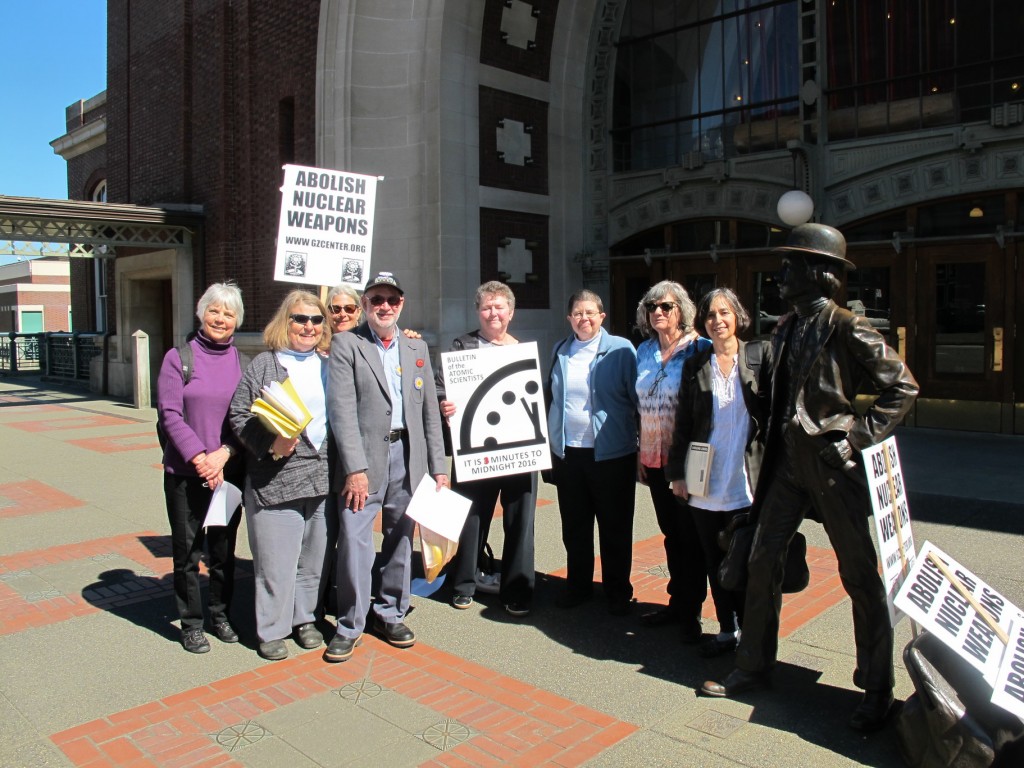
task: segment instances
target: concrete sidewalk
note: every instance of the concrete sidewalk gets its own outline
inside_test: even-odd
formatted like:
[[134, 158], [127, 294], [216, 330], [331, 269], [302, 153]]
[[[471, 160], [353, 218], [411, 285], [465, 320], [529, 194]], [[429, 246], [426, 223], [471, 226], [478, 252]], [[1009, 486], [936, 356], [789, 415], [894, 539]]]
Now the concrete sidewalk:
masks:
[[[647, 629], [636, 618], [645, 607], [665, 601], [665, 557], [647, 490], [637, 488], [633, 579], [639, 604], [629, 618], [608, 617], [601, 600], [567, 611], [555, 607], [565, 565], [553, 488], [542, 485], [536, 528], [538, 587], [533, 615], [515, 621], [485, 594], [467, 611], [453, 611], [444, 592], [421, 587], [410, 622], [419, 637], [415, 648], [399, 651], [368, 635], [350, 662], [331, 666], [289, 641], [289, 660], [265, 662], [254, 653], [251, 556], [242, 527], [238, 549], [240, 562], [233, 618], [244, 640], [195, 657], [179, 647], [170, 582], [171, 563], [153, 412], [31, 379], [4, 379], [0, 389], [0, 764], [14, 766], [497, 766], [902, 766], [892, 728], [864, 738], [844, 724], [860, 696], [850, 680], [854, 664], [849, 604], [836, 576], [834, 556], [819, 525], [806, 523], [812, 586], [786, 600], [776, 689], [736, 702], [695, 696], [700, 682], [729, 672], [731, 659], [704, 660], [669, 629]], [[898, 437], [917, 541], [931, 540], [1023, 606], [1024, 584], [1017, 560], [1024, 521], [1021, 504], [1024, 439], [924, 430], [900, 430]], [[897, 696], [906, 697], [913, 690], [897, 657]], [[897, 630], [898, 649], [910, 639], [906, 621]], [[498, 525], [491, 540], [500, 554]]]

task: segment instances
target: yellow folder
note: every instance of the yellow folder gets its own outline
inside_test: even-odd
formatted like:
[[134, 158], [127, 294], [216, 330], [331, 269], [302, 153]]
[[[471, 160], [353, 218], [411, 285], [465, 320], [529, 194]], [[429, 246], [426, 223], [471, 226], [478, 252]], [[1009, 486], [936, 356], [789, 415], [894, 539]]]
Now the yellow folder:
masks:
[[282, 383], [274, 382], [262, 388], [262, 396], [256, 399], [250, 409], [270, 431], [290, 439], [297, 437], [312, 419], [312, 415], [297, 393], [289, 378]]

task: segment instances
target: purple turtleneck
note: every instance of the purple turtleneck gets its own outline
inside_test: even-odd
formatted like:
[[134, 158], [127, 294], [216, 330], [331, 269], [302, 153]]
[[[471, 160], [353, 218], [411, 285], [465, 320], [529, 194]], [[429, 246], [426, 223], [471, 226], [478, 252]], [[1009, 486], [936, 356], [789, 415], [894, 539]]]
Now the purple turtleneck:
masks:
[[[203, 452], [212, 452], [225, 443], [239, 450], [239, 444], [232, 432], [226, 418], [230, 402], [241, 377], [238, 353], [231, 342], [217, 343], [206, 338], [200, 330], [189, 343], [192, 348], [194, 359], [193, 370], [188, 386], [183, 386], [181, 362], [177, 349], [171, 349], [165, 355], [158, 378], [158, 410], [166, 430], [168, 441], [164, 455], [164, 470], [171, 474], [197, 475], [191, 459]], [[183, 415], [187, 413], [187, 423]]]

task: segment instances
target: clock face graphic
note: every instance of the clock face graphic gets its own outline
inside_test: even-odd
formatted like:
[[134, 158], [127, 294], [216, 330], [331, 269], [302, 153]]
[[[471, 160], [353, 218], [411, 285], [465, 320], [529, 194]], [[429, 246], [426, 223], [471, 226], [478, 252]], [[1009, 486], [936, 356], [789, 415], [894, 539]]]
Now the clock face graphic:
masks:
[[542, 398], [537, 379], [538, 366], [535, 359], [521, 359], [493, 371], [479, 384], [465, 407], [459, 431], [460, 439], [457, 455], [463, 456], [547, 443], [541, 428]]

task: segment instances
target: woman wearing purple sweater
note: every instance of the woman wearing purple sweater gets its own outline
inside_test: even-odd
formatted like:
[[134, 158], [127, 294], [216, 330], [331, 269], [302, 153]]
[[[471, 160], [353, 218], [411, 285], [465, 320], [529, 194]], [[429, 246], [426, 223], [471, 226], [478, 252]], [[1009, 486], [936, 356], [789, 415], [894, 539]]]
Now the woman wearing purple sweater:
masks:
[[198, 301], [196, 314], [201, 323], [199, 331], [188, 337], [193, 359], [190, 370], [184, 373], [179, 349], [171, 348], [164, 357], [158, 380], [158, 417], [168, 438], [163, 455], [165, 496], [171, 531], [175, 598], [181, 622], [182, 646], [192, 653], [206, 653], [211, 649], [205, 634], [198, 568], [205, 544], [208, 550], [209, 593], [208, 600], [212, 629], [221, 642], [235, 643], [240, 639], [227, 618], [233, 590], [236, 533], [241, 518], [236, 508], [227, 526], [211, 526], [204, 531], [203, 523], [213, 490], [226, 479], [241, 488], [244, 478], [244, 465], [239, 444], [227, 421], [228, 407], [242, 374], [242, 359], [232, 343], [235, 330], [242, 325], [243, 307], [240, 290], [232, 283], [214, 283]]

